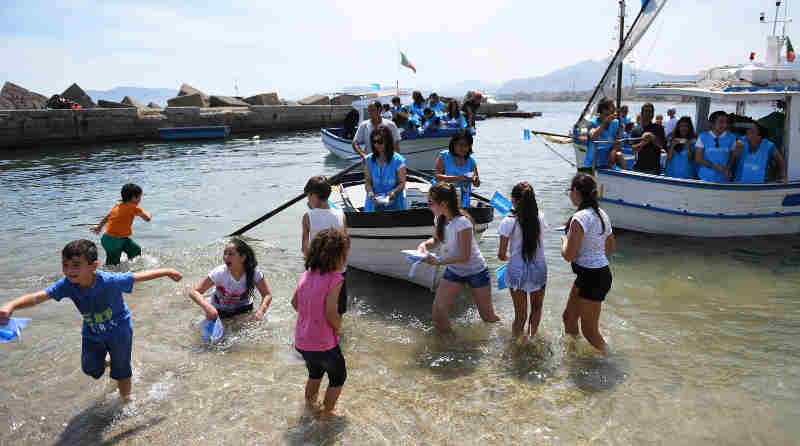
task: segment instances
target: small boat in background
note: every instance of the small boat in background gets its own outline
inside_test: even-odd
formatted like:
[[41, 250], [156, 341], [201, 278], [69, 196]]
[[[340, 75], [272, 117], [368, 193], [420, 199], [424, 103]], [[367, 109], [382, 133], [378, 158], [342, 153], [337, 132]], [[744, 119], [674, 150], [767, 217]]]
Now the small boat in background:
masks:
[[[363, 172], [355, 172], [344, 177], [334, 185], [330, 199], [333, 204], [344, 211], [351, 243], [348, 259], [348, 266], [356, 269], [412, 282], [431, 290], [435, 290], [444, 272], [444, 268], [422, 263], [418, 264], [413, 275], [409, 276], [411, 264], [401, 250], [414, 250], [422, 242], [430, 238], [434, 231], [434, 216], [427, 204], [427, 193], [431, 185], [424, 179], [411, 175], [407, 175], [406, 186], [407, 209], [378, 212], [363, 212], [363, 205], [366, 198]], [[477, 204], [466, 209], [474, 221], [474, 235], [479, 240], [494, 218], [494, 208], [482, 203]]]
[[203, 139], [214, 139], [225, 138], [230, 135], [230, 126], [200, 126], [196, 127], [158, 128], [160, 138], [166, 140], [180, 140]]

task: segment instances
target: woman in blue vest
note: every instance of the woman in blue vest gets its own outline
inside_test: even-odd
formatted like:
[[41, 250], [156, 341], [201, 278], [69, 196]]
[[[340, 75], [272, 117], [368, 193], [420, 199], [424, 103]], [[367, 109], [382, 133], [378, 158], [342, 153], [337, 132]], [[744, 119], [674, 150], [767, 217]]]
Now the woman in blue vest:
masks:
[[420, 91], [414, 91], [412, 94], [412, 102], [407, 106], [406, 106], [410, 114], [414, 114], [420, 122], [424, 121], [424, 111], [426, 104], [423, 96]]
[[449, 144], [449, 150], [440, 152], [435, 164], [436, 182], [447, 182], [456, 186], [460, 199], [460, 207], [468, 209], [472, 185], [479, 188], [480, 184], [476, 161], [471, 155], [473, 142], [472, 134], [464, 129], [460, 129], [452, 135]]
[[616, 139], [621, 135], [619, 131], [619, 125], [613, 100], [607, 97], [600, 100], [597, 106], [597, 116], [590, 121], [589, 142], [584, 163], [584, 167], [589, 168], [595, 167], [600, 168], [606, 168], [618, 164], [622, 167], [626, 166], [623, 155], [612, 149], [614, 145], [610, 143], [594, 143], [590, 141], [611, 141]]
[[371, 132], [372, 155], [365, 157], [365, 187], [367, 194], [364, 207], [365, 212], [391, 210], [401, 210], [406, 209], [406, 201], [404, 191], [406, 179], [406, 162], [404, 157], [394, 151], [394, 141], [391, 130], [387, 126], [380, 125]]
[[467, 124], [466, 120], [464, 116], [459, 109], [459, 105], [457, 100], [451, 100], [448, 104], [448, 112], [442, 117], [442, 121], [446, 126], [448, 128], [466, 128]]
[[698, 138], [696, 144], [695, 160], [698, 165], [698, 179], [711, 182], [727, 183], [731, 181], [731, 155], [737, 145], [737, 137], [732, 133], [728, 132], [728, 117], [725, 111], [716, 111], [710, 115], [711, 130], [701, 133]]
[[695, 179], [697, 176], [697, 170], [695, 162], [695, 152], [696, 138], [691, 118], [687, 116], [683, 116], [678, 120], [673, 132], [668, 137], [669, 142], [665, 163], [665, 176], [687, 179]]
[[735, 151], [733, 156], [736, 158], [736, 169], [735, 182], [740, 183], [764, 183], [770, 159], [774, 158], [778, 164], [779, 170], [779, 179], [785, 182], [785, 165], [783, 157], [776, 149], [775, 145], [770, 141], [765, 138], [769, 131], [763, 126], [754, 122], [751, 127], [747, 129], [746, 136], [742, 146]]

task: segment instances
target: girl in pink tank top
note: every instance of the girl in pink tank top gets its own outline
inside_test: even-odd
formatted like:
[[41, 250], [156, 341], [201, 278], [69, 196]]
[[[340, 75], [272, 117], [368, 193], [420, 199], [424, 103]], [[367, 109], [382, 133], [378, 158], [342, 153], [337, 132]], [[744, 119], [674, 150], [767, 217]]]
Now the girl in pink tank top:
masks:
[[340, 271], [345, 264], [349, 242], [346, 234], [339, 229], [329, 228], [319, 232], [311, 242], [305, 265], [306, 270], [301, 277], [291, 303], [298, 314], [295, 332], [295, 347], [305, 360], [309, 375], [305, 390], [306, 401], [313, 409], [319, 409], [318, 394], [323, 374], [328, 373], [329, 385], [323, 402], [325, 414], [334, 414], [334, 409], [346, 378], [346, 364], [340, 349], [338, 335], [342, 318], [338, 311], [338, 297], [344, 280]]

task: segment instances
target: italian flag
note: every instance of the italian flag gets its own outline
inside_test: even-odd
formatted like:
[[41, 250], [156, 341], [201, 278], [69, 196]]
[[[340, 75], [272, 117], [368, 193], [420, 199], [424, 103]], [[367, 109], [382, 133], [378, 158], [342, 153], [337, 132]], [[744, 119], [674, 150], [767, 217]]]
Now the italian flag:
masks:
[[409, 68], [415, 72], [413, 73], [416, 73], [416, 69], [414, 65], [411, 63], [403, 52], [400, 52], [401, 58], [401, 65], [405, 67]]
[[795, 59], [795, 52], [790, 39], [787, 35], [787, 49], [786, 58], [788, 62], [793, 63]]

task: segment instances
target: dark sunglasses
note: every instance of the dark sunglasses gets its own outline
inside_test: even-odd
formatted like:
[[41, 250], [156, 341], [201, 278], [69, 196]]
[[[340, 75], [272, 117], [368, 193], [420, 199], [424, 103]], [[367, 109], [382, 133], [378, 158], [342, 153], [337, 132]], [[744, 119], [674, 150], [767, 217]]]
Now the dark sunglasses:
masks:
[[715, 147], [719, 147], [719, 138], [717, 137], [714, 138], [715, 143]]
[[383, 145], [384, 143], [384, 139], [380, 138], [381, 139], [373, 139], [372, 142], [373, 146], [375, 144]]

